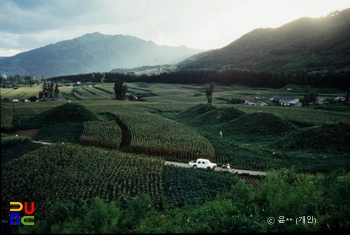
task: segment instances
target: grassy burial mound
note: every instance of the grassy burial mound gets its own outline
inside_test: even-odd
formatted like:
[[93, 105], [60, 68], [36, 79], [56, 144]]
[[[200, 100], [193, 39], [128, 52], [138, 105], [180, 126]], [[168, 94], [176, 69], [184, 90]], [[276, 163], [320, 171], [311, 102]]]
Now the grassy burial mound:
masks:
[[35, 119], [40, 122], [47, 123], [82, 123], [86, 121], [94, 121], [99, 120], [99, 118], [97, 114], [83, 105], [76, 103], [66, 103], [43, 112], [36, 116]]
[[[2, 183], [1, 187], [2, 195], [2, 199], [1, 203], [2, 211], [8, 211], [8, 201], [35, 201], [35, 219], [41, 219], [46, 217], [50, 213], [49, 209], [51, 205], [58, 201], [71, 201], [78, 204], [84, 200], [88, 201], [97, 196], [107, 201], [114, 201], [120, 204], [127, 197], [134, 197], [145, 193], [149, 195], [155, 206], [161, 206], [163, 199], [163, 181], [164, 159], [139, 156], [119, 151], [68, 144], [57, 144], [42, 147], [31, 152], [2, 166]], [[8, 221], [9, 213], [2, 213], [2, 220]]]
[[44, 140], [48, 142], [64, 142], [79, 143], [79, 138], [83, 132], [83, 123], [87, 121], [95, 121], [100, 120], [99, 116], [94, 112], [87, 108], [83, 105], [76, 103], [67, 103], [44, 111], [34, 116], [24, 117], [21, 118], [21, 124], [19, 125], [15, 123], [17, 129], [33, 129], [40, 128], [40, 130], [34, 138], [36, 140]]
[[349, 143], [350, 137], [350, 124], [345, 123], [341, 123], [335, 124], [327, 124], [302, 130], [285, 137], [276, 143], [275, 145], [279, 147], [284, 146], [285, 149], [294, 150], [318, 150], [337, 153], [335, 152], [350, 153], [350, 147]]
[[12, 123], [15, 129], [30, 129], [41, 128], [42, 126], [56, 124], [81, 124], [86, 121], [93, 121], [100, 120], [99, 116], [94, 112], [83, 105], [76, 103], [65, 103], [67, 104], [60, 105], [53, 108], [48, 109], [38, 114], [30, 115], [25, 114], [20, 116], [15, 117]]
[[243, 115], [234, 120], [231, 121], [226, 124], [226, 128], [231, 131], [236, 132], [240, 134], [253, 136], [251, 135], [261, 136], [265, 136], [280, 135], [291, 132], [296, 130], [296, 127], [291, 123], [271, 113], [258, 112], [256, 113], [251, 113]]
[[217, 109], [211, 104], [205, 103], [207, 104], [202, 104], [196, 105], [185, 110], [179, 113], [180, 117], [186, 118], [194, 118], [209, 111]]
[[204, 113], [199, 116], [199, 119], [205, 123], [222, 123], [230, 121], [235, 119], [245, 114], [246, 113], [234, 107], [222, 107], [220, 108], [216, 108], [207, 112]]

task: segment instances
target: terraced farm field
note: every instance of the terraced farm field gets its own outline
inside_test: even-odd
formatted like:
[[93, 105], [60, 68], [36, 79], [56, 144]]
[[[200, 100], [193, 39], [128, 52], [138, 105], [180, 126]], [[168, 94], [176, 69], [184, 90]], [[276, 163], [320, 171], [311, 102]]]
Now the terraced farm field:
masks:
[[[33, 200], [44, 206], [36, 212], [41, 219], [48, 214], [42, 208], [50, 208], [56, 200], [72, 201], [77, 204], [86, 201], [90, 203], [96, 195], [107, 201], [115, 201], [122, 206], [132, 197], [139, 196], [145, 193], [149, 195], [153, 205], [161, 211], [166, 207], [168, 211], [177, 210], [192, 210], [202, 216], [210, 216], [195, 207], [205, 207], [207, 202], [224, 201], [235, 208], [230, 211], [240, 211], [235, 203], [243, 196], [236, 192], [236, 185], [243, 194], [254, 188], [258, 191], [264, 188], [265, 177], [276, 170], [284, 171], [286, 181], [298, 184], [298, 174], [313, 173], [315, 180], [321, 174], [340, 169], [350, 170], [349, 147], [346, 143], [350, 137], [350, 124], [349, 113], [346, 108], [321, 110], [314, 108], [279, 107], [275, 106], [257, 107], [239, 104], [228, 104], [230, 98], [240, 95], [254, 95], [256, 91], [248, 88], [238, 90], [234, 87], [216, 87], [213, 98], [213, 104], [206, 104], [205, 85], [193, 85], [146, 83], [130, 83], [128, 92], [141, 98], [136, 101], [114, 100], [113, 85], [105, 83], [90, 87], [62, 87], [60, 95], [72, 100], [33, 103], [9, 102], [2, 99], [15, 97], [21, 99], [35, 93], [40, 87], [24, 87], [16, 90], [2, 89], [1, 112], [1, 129], [10, 136], [3, 137], [2, 160], [7, 160], [2, 168], [2, 192], [4, 192], [1, 209], [6, 210], [9, 200]], [[266, 176], [256, 177], [224, 171], [205, 171], [166, 165], [165, 161], [184, 163], [197, 158], [207, 158], [221, 166], [228, 163], [234, 168], [245, 170], [267, 171]], [[34, 127], [38, 130], [35, 136], [20, 139], [15, 137], [16, 131]], [[38, 140], [55, 143], [48, 146], [38, 146], [26, 140]], [[185, 217], [178, 220], [177, 224], [182, 224], [190, 218]], [[266, 94], [276, 94], [280, 91], [269, 90]], [[247, 218], [254, 213], [252, 208], [247, 214]], [[18, 171], [15, 165], [25, 166]], [[289, 169], [295, 169], [296, 173], [289, 173]], [[335, 146], [337, 151], [327, 151]], [[325, 146], [324, 150], [319, 150], [320, 145]], [[241, 185], [240, 180], [249, 183]], [[162, 218], [168, 217], [165, 211]], [[235, 220], [241, 216], [236, 214]], [[242, 200], [252, 200], [246, 197]], [[4, 145], [11, 142], [11, 146]]]

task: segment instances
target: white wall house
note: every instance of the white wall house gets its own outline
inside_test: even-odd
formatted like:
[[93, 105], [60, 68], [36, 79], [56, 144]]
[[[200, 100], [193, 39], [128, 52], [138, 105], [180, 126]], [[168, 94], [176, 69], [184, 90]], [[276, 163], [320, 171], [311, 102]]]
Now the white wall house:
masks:
[[241, 99], [244, 100], [244, 104], [249, 105], [263, 106], [267, 106], [268, 104], [265, 102], [256, 98], [257, 97], [245, 97]]
[[280, 105], [286, 106], [290, 106], [295, 105], [300, 101], [299, 98], [291, 96], [275, 96], [271, 98], [270, 101], [274, 101], [274, 102], [278, 101]]
[[316, 103], [317, 104], [329, 104], [330, 102], [328, 98], [320, 97], [318, 97]]

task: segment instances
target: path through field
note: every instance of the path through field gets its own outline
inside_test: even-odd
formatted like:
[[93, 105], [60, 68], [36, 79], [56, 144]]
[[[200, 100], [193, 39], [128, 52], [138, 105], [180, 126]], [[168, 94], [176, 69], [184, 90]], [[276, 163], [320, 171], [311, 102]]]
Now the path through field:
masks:
[[120, 150], [124, 145], [125, 147], [130, 146], [131, 140], [131, 134], [128, 129], [118, 123], [117, 123], [119, 126], [122, 132], [122, 141], [120, 145]]
[[[218, 171], [228, 171], [232, 173], [244, 174], [257, 175], [266, 175], [267, 173], [268, 172], [258, 171], [245, 170], [239, 169], [226, 169], [219, 167], [218, 167], [213, 170]], [[171, 165], [170, 164], [182, 167], [190, 168], [189, 164], [187, 163], [182, 163], [169, 161], [165, 161], [165, 164]]]
[[51, 145], [55, 143], [53, 143], [45, 142], [40, 140], [38, 141], [34, 141], [33, 139], [32, 143], [37, 143], [45, 145]]

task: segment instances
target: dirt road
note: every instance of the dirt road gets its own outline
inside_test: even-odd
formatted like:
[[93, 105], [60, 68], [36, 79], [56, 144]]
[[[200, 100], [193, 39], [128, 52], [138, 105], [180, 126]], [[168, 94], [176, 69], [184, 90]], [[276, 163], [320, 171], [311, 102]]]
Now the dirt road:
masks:
[[[242, 174], [259, 175], [266, 175], [266, 172], [260, 171], [256, 171], [237, 169], [229, 169], [231, 170], [224, 169], [220, 167], [215, 168], [215, 171], [228, 171], [234, 173]], [[29, 130], [18, 130], [14, 133], [20, 135], [24, 135], [28, 136], [33, 137], [38, 133], [40, 129], [33, 129]], [[187, 164], [189, 163], [182, 163], [169, 161], [165, 161], [165, 164], [170, 164], [182, 167], [190, 168], [191, 167]], [[45, 142], [40, 140], [38, 141], [34, 141], [34, 140], [31, 142], [35, 143], [39, 143], [45, 145], [50, 145], [54, 143]], [[130, 141], [125, 141], [124, 144], [127, 144], [131, 141], [129, 140]], [[126, 135], [124, 132], [124, 136]]]
[[[229, 169], [224, 169], [220, 167], [218, 167], [213, 170], [218, 171], [228, 171], [232, 173], [244, 174], [257, 175], [266, 175], [267, 173], [268, 172], [258, 171], [245, 170], [239, 169], [232, 169], [232, 168], [228, 170]], [[188, 168], [190, 168], [189, 164], [187, 163], [182, 163], [169, 161], [165, 161], [166, 166], [167, 165], [172, 165], [170, 164], [177, 166]]]
[[33, 139], [32, 143], [39, 143], [45, 145], [51, 145], [55, 143], [44, 142], [40, 140], [38, 141], [34, 141]]

